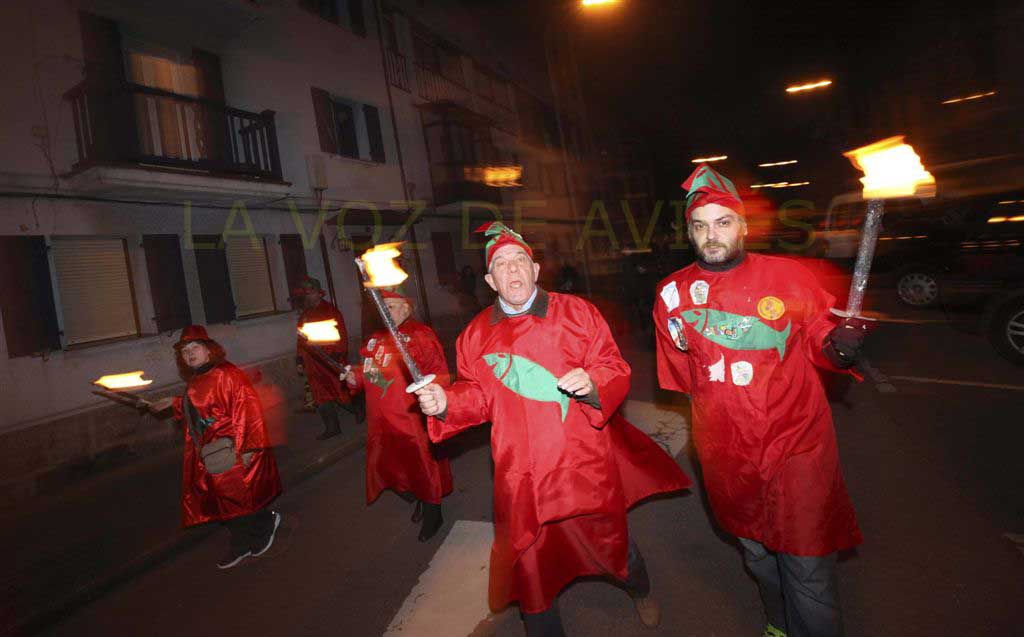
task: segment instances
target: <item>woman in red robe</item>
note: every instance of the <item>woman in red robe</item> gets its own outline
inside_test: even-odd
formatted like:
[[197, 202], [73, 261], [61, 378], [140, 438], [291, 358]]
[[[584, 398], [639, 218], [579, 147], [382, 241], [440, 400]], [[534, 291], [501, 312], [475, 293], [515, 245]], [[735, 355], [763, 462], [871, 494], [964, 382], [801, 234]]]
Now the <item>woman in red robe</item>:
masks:
[[185, 396], [167, 398], [154, 402], [150, 409], [157, 413], [173, 406], [174, 418], [183, 425], [185, 439], [182, 486], [182, 523], [185, 527], [216, 521], [223, 523], [231, 532], [229, 552], [218, 563], [219, 569], [231, 568], [247, 557], [260, 555], [270, 549], [282, 515], [266, 508], [282, 491], [278, 470], [267, 432], [260, 403], [249, 379], [243, 371], [226, 360], [223, 348], [209, 337], [204, 326], [185, 327], [175, 347], [178, 366], [187, 381]]
[[[411, 494], [417, 501], [413, 521], [423, 520], [418, 539], [423, 543], [435, 535], [443, 523], [441, 499], [452, 491], [452, 477], [448, 460], [438, 456], [426, 433], [425, 420], [414, 395], [404, 390], [413, 380], [388, 330], [382, 329], [373, 333], [360, 352], [363, 362], [362, 367], [351, 370], [344, 378], [353, 391], [364, 391], [366, 395], [368, 433], [367, 438], [366, 492], [367, 504], [372, 503], [388, 487], [400, 494]], [[447, 387], [449, 374], [442, 346], [432, 328], [410, 318], [411, 300], [394, 292], [383, 290], [382, 296], [397, 325], [412, 358], [424, 374], [435, 374], [438, 382]]]

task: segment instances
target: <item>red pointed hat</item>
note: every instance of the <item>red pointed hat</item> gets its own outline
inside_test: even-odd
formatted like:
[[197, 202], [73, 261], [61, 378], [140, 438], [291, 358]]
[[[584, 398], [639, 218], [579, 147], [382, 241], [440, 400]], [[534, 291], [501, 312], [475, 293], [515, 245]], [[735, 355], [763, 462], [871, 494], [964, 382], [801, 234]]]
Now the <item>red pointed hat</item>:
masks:
[[380, 293], [383, 299], [397, 299], [402, 300], [412, 306], [412, 299], [408, 296], [404, 294], [398, 289], [381, 289]]
[[697, 207], [711, 203], [715, 203], [731, 209], [740, 215], [744, 215], [744, 207], [736, 188], [730, 180], [706, 164], [701, 164], [683, 183], [681, 187], [688, 192], [686, 201], [685, 216], [688, 221], [692, 210]]
[[189, 343], [194, 342], [212, 342], [204, 326], [200, 325], [190, 325], [183, 328], [178, 341], [174, 346], [175, 349], [179, 349]]
[[481, 233], [488, 237], [491, 237], [485, 246], [486, 256], [486, 266], [489, 271], [491, 261], [495, 252], [500, 248], [506, 245], [513, 244], [522, 247], [529, 256], [533, 259], [533, 251], [520, 234], [512, 230], [499, 221], [485, 223], [478, 228], [474, 232]]

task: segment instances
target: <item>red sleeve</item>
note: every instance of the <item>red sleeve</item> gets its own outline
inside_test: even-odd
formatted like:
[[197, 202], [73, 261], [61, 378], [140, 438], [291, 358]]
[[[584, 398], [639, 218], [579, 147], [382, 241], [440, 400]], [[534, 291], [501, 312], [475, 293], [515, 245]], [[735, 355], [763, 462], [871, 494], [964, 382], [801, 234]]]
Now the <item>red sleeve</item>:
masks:
[[230, 416], [235, 426], [235, 445], [239, 453], [271, 447], [263, 417], [263, 413], [258, 397], [247, 376], [239, 368], [233, 368], [230, 373], [225, 375], [222, 381], [228, 384], [227, 390], [229, 403], [231, 411]]
[[184, 420], [183, 402], [184, 398], [183, 396], [177, 396], [173, 398], [172, 406], [173, 412], [173, 417], [176, 421], [183, 422]]
[[659, 384], [663, 389], [690, 394], [692, 393], [693, 364], [691, 355], [687, 352], [678, 349], [668, 330], [668, 314], [664, 302], [659, 293], [654, 303], [653, 318], [656, 336], [656, 346], [657, 372]]
[[588, 303], [591, 341], [586, 353], [582, 367], [590, 377], [595, 386], [600, 410], [582, 402], [577, 402], [592, 427], [602, 429], [614, 413], [618, 410], [629, 391], [631, 372], [629, 365], [622, 357], [605, 320], [594, 306]]
[[835, 306], [836, 298], [823, 288], [811, 272], [802, 265], [798, 265], [803, 275], [803, 285], [809, 298], [803, 333], [803, 349], [807, 357], [815, 366], [832, 372], [852, 375], [859, 380], [863, 379], [855, 370], [836, 367], [823, 352], [825, 340], [828, 335], [839, 323], [840, 319], [830, 311]]
[[415, 360], [421, 371], [425, 374], [436, 374], [435, 382], [443, 387], [448, 387], [451, 383], [450, 373], [443, 347], [432, 328], [424, 326], [416, 336], [416, 349]]
[[433, 442], [440, 442], [455, 435], [464, 430], [480, 424], [490, 419], [490, 409], [484, 393], [475, 376], [469, 361], [479, 359], [468, 357], [466, 351], [469, 340], [468, 333], [472, 329], [472, 325], [458, 338], [457, 347], [458, 380], [445, 389], [447, 396], [447, 411], [444, 419], [433, 417], [427, 418], [428, 434]]

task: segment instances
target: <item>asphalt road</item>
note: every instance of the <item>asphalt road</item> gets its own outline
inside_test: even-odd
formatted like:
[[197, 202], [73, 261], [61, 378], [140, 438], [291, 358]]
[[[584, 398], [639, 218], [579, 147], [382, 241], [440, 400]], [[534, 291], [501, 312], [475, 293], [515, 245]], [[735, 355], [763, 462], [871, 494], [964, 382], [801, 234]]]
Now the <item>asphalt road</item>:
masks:
[[[879, 324], [866, 351], [874, 376], [861, 384], [833, 383], [831, 394], [845, 473], [866, 542], [843, 557], [838, 569], [847, 635], [1024, 635], [1024, 554], [1001, 534], [1024, 531], [1024, 418], [1024, 370], [995, 357], [983, 339], [940, 315], [907, 314], [908, 322]], [[277, 504], [285, 519], [275, 546], [265, 556], [223, 573], [213, 566], [226, 546], [226, 535], [220, 533], [80, 610], [49, 632], [59, 635], [383, 635], [405, 604], [470, 603], [458, 587], [474, 576], [468, 571], [427, 575], [456, 523], [490, 522], [492, 481], [486, 428], [464, 435], [452, 452], [456, 491], [444, 502], [446, 525], [431, 543], [418, 544], [410, 506], [389, 492], [368, 508], [363, 499], [364, 454], [356, 453], [288, 492]], [[566, 629], [572, 635], [759, 635], [762, 621], [755, 585], [743, 571], [739, 552], [729, 538], [717, 533], [698, 489], [692, 493], [644, 503], [630, 514], [631, 532], [643, 550], [663, 613], [663, 625], [654, 631], [642, 628], [625, 593], [601, 580], [579, 581], [565, 590], [559, 601]], [[634, 366], [634, 398], [677, 410], [686, 404], [653, 388], [651, 356], [641, 345], [627, 354]], [[480, 619], [473, 635], [522, 636], [523, 631], [514, 611]], [[688, 446], [676, 457], [687, 472], [696, 473]], [[447, 635], [443, 614], [431, 631], [391, 633]], [[453, 549], [466, 555], [483, 550], [471, 541]]]

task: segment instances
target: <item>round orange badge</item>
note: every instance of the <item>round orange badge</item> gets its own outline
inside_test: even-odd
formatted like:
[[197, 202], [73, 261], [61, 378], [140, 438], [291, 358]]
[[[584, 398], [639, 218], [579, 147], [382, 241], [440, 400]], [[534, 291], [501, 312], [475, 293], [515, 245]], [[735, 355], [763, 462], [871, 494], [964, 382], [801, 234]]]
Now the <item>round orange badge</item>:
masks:
[[785, 312], [785, 303], [780, 299], [773, 296], [766, 296], [761, 299], [757, 305], [758, 314], [763, 318], [767, 320], [775, 320], [781, 317]]

